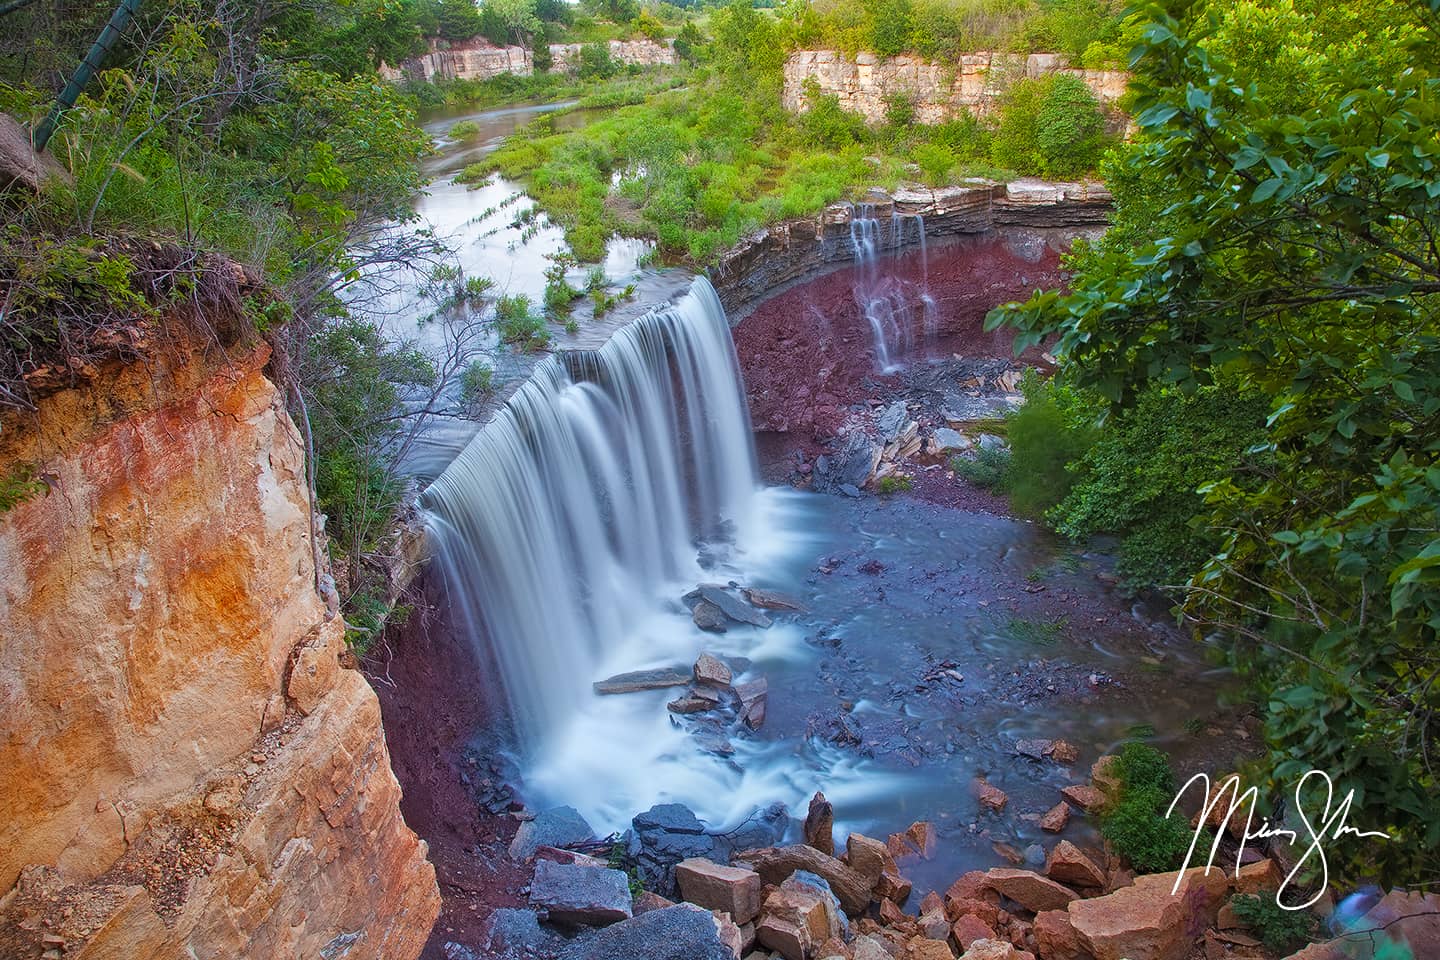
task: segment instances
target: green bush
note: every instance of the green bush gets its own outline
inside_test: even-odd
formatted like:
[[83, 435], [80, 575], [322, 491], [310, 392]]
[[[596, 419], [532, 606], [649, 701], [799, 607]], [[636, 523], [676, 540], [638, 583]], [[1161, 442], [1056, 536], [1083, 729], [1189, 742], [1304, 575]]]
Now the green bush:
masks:
[[[1176, 869], [1182, 864], [1194, 837], [1194, 832], [1185, 817], [1178, 811], [1168, 818], [1164, 813], [1174, 799], [1175, 780], [1167, 758], [1161, 751], [1140, 742], [1131, 742], [1124, 745], [1118, 755], [1114, 770], [1120, 782], [1118, 796], [1108, 803], [1101, 817], [1101, 833], [1139, 872], [1152, 873]], [[1211, 839], [1203, 834], [1196, 848], [1207, 850]]]
[[1266, 948], [1278, 954], [1287, 954], [1299, 948], [1309, 940], [1315, 926], [1315, 918], [1304, 910], [1288, 910], [1279, 905], [1274, 892], [1258, 896], [1238, 894], [1231, 899], [1231, 906], [1237, 919], [1245, 923], [1261, 940]]
[[882, 495], [888, 495], [911, 490], [914, 482], [908, 477], [897, 475], [883, 477], [878, 483], [877, 490]]
[[478, 138], [480, 134], [480, 128], [477, 122], [469, 120], [463, 120], [454, 124], [449, 131], [449, 137], [458, 142], [470, 142]]
[[1010, 471], [1012, 455], [1009, 449], [1001, 446], [977, 447], [974, 458], [959, 456], [951, 458], [951, 466], [958, 476], [977, 486], [998, 492], [1005, 491]]
[[464, 372], [461, 380], [462, 398], [466, 405], [475, 405], [489, 398], [494, 393], [493, 369], [483, 361], [477, 361], [471, 363]]
[[1099, 413], [1099, 404], [1091, 397], [1041, 378], [1034, 370], [1027, 370], [1020, 384], [1026, 403], [1007, 417], [1007, 433], [1011, 451], [1011, 466], [1006, 485], [1014, 510], [1027, 516], [1038, 517], [1065, 498], [1074, 483], [1075, 475], [1068, 467], [1083, 456], [1094, 442], [1095, 432], [1093, 424]]
[[501, 340], [526, 351], [543, 349], [549, 343], [549, 334], [543, 317], [534, 310], [528, 295], [510, 295], [501, 297], [496, 303], [494, 320]]
[[1218, 543], [1216, 534], [1194, 523], [1205, 507], [1199, 486], [1235, 467], [1262, 438], [1266, 402], [1252, 391], [1220, 384], [1187, 395], [1178, 389], [1153, 388], [1139, 397], [1134, 407], [1111, 419], [1074, 465], [1070, 492], [1045, 515], [1058, 531], [1078, 541], [1100, 533], [1121, 537], [1118, 569], [1127, 584], [1136, 587], [1173, 585], [1187, 581], [1207, 560]]
[[1050, 74], [1042, 77], [1020, 79], [1007, 90], [1001, 101], [1000, 120], [993, 139], [993, 157], [996, 164], [1018, 170], [1031, 170], [1047, 177], [1076, 178], [1094, 171], [1108, 143], [1104, 130], [1104, 118], [1095, 96], [1080, 78], [1069, 74]]

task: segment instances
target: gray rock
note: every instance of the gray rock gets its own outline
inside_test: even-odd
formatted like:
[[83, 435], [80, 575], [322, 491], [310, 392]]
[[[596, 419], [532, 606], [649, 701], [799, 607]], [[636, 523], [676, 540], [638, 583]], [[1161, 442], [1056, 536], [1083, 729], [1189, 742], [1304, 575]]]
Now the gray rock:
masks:
[[987, 451], [1008, 449], [1008, 444], [1005, 439], [993, 434], [981, 434], [978, 438], [977, 442], [980, 448]]
[[636, 671], [619, 674], [593, 684], [594, 693], [605, 695], [620, 694], [687, 685], [691, 679], [691, 671], [683, 667], [667, 667], [656, 669]]
[[577, 811], [569, 806], [550, 809], [542, 812], [532, 820], [522, 823], [509, 847], [510, 856], [519, 862], [528, 859], [541, 846], [561, 847], [594, 839], [593, 829]]
[[882, 411], [877, 418], [877, 427], [884, 442], [889, 443], [895, 441], [900, 435], [908, 421], [908, 413], [905, 401], [897, 400]]
[[736, 851], [740, 851], [775, 846], [782, 841], [787, 831], [790, 820], [788, 811], [784, 804], [777, 802], [763, 809], [759, 808], [742, 822], [739, 826], [724, 835]]
[[734, 960], [734, 953], [720, 938], [718, 925], [710, 913], [693, 905], [684, 903], [651, 911], [606, 928], [583, 942], [573, 945], [563, 956], [564, 960], [729, 960]]
[[727, 631], [729, 621], [723, 610], [718, 606], [706, 600], [700, 600], [692, 610], [692, 620], [699, 629], [709, 632], [722, 633]]
[[645, 812], [637, 815], [632, 820], [632, 826], [638, 832], [643, 833], [657, 831], [696, 835], [704, 833], [703, 825], [689, 808], [680, 803], [657, 804]]
[[631, 918], [632, 900], [627, 876], [619, 870], [539, 860], [536, 864], [536, 870], [531, 884], [530, 901], [533, 906], [546, 911], [549, 920], [560, 924], [601, 926]]
[[854, 498], [858, 498], [862, 495], [860, 489], [853, 484], [847, 483], [839, 485], [839, 492], [848, 497]]
[[724, 586], [717, 584], [702, 584], [696, 587], [701, 601], [717, 606], [730, 620], [762, 627], [769, 627], [772, 623], [771, 619], [762, 612], [728, 591]]
[[933, 437], [938, 448], [942, 452], [969, 450], [972, 444], [969, 439], [954, 429], [946, 427], [937, 429], [934, 433]]
[[469, 951], [451, 956], [449, 943], [444, 946], [447, 960], [477, 960], [481, 957], [498, 958], [518, 958], [530, 955], [553, 955], [564, 943], [563, 938], [555, 932], [540, 925], [536, 911], [525, 908], [497, 908], [482, 923], [474, 951], [457, 944], [458, 949]]

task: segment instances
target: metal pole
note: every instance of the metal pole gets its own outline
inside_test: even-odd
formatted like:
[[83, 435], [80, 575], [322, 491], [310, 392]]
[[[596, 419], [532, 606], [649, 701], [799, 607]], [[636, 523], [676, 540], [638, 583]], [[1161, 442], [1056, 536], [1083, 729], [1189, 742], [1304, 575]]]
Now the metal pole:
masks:
[[43, 150], [54, 132], [64, 111], [70, 109], [132, 19], [139, 7], [141, 0], [121, 0], [119, 5], [80, 65], [57, 99], [48, 116], [35, 131], [34, 146], [37, 151]]

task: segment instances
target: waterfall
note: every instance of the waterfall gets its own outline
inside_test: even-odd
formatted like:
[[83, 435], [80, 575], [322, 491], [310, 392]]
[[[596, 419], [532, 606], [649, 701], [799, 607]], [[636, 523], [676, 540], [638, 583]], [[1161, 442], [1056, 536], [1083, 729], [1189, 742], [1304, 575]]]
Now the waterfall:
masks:
[[[934, 302], [929, 293], [925, 227], [923, 217], [917, 214], [908, 216], [892, 211], [887, 242], [881, 234], [882, 223], [875, 215], [873, 204], [862, 203], [855, 209], [850, 222], [850, 237], [857, 266], [854, 294], [858, 305], [870, 328], [877, 369], [884, 374], [900, 370], [916, 347], [916, 327], [927, 341], [935, 335]], [[897, 250], [905, 244], [906, 225], [911, 220], [917, 225], [923, 277], [920, 289], [891, 272], [881, 270], [881, 249]], [[917, 306], [920, 312], [918, 324], [915, 313]]]
[[722, 306], [710, 282], [700, 277], [680, 302], [627, 324], [597, 351], [549, 356], [496, 416], [421, 497], [457, 630], [490, 644], [523, 748], [532, 748], [557, 731], [589, 691], [606, 654], [644, 615], [656, 584], [698, 579], [699, 541], [743, 531], [758, 482], [752, 437], [735, 354]]

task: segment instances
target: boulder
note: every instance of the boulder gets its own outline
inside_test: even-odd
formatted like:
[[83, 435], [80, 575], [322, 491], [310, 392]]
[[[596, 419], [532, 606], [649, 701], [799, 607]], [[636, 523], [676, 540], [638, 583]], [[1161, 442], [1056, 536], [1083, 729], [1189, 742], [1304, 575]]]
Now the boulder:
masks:
[[1036, 952], [1042, 960], [1089, 960], [1090, 954], [1081, 945], [1066, 910], [1037, 912], [1032, 929]]
[[696, 604], [692, 611], [692, 620], [696, 627], [706, 632], [723, 633], [727, 631], [729, 621], [719, 607], [707, 601], [702, 601]]
[[667, 709], [673, 713], [684, 715], [708, 711], [713, 709], [717, 706], [716, 702], [707, 698], [691, 695], [687, 695], [668, 702]]
[[985, 873], [986, 884], [1008, 899], [1033, 912], [1062, 909], [1069, 903], [1078, 899], [1074, 892], [1062, 885], [1028, 870], [1005, 868], [993, 868]]
[[632, 916], [632, 900], [627, 876], [619, 870], [570, 864], [560, 864], [542, 860], [537, 862], [530, 892], [530, 901], [533, 907], [545, 910], [550, 920], [559, 924], [600, 926], [628, 919]]
[[983, 778], [978, 778], [974, 781], [973, 789], [982, 806], [994, 812], [1001, 812], [1008, 803], [1008, 797], [1005, 792], [990, 784]]
[[1137, 877], [1134, 884], [1098, 898], [1076, 901], [1069, 906], [1069, 918], [1080, 944], [1099, 960], [1161, 960], [1183, 954], [1189, 947], [1192, 935], [1212, 925], [1228, 891], [1228, 882], [1223, 871], [1212, 869], [1206, 877], [1204, 867], [1184, 871], [1177, 893], [1171, 893], [1176, 881], [1175, 872]]
[[954, 960], [954, 955], [947, 942], [924, 937], [919, 937], [908, 942], [901, 956], [902, 960]]
[[646, 887], [672, 899], [678, 897], [674, 873], [676, 865], [687, 858], [707, 859], [717, 863], [728, 863], [733, 846], [729, 838], [707, 833], [695, 815], [684, 804], [660, 804], [632, 819], [632, 828], [627, 837], [627, 852], [636, 862], [639, 875]]
[[953, 900], [980, 900], [998, 905], [1000, 898], [998, 893], [988, 884], [988, 875], [982, 871], [969, 871], [953, 882], [944, 895], [947, 904]]
[[621, 694], [688, 685], [692, 677], [691, 671], [676, 667], [636, 671], [619, 674], [593, 684], [595, 694], [608, 695]]
[[485, 956], [519, 956], [529, 954], [552, 955], [564, 941], [557, 933], [540, 925], [536, 911], [523, 908], [498, 908], [482, 921], [476, 947], [479, 954]]
[[733, 594], [723, 584], [700, 584], [695, 590], [685, 596], [685, 601], [696, 600], [698, 607], [700, 603], [708, 603], [717, 608], [730, 620], [760, 627], [769, 627], [772, 623], [771, 618]]
[[952, 924], [950, 933], [961, 951], [968, 949], [974, 941], [982, 939], [996, 939], [996, 932], [979, 917], [972, 914], [966, 914], [961, 916]]
[[1236, 893], [1256, 895], [1278, 889], [1282, 879], [1280, 871], [1272, 860], [1267, 858], [1241, 867], [1232, 877], [1231, 886]]
[[753, 730], [762, 726], [765, 720], [768, 695], [768, 684], [765, 678], [760, 678], [740, 684], [734, 689], [740, 701], [739, 718], [748, 727]]
[[702, 653], [694, 665], [693, 671], [696, 684], [722, 688], [729, 688], [732, 678], [732, 672], [729, 666], [711, 654], [707, 653]]
[[906, 840], [917, 850], [922, 858], [928, 860], [934, 856], [938, 843], [938, 834], [933, 824], [927, 821], [918, 821], [911, 824], [905, 833]]
[[763, 809], [757, 809], [744, 819], [739, 826], [723, 835], [735, 850], [748, 850], [779, 844], [789, 827], [790, 817], [786, 806], [782, 803], [776, 802]]
[[709, 860], [696, 858], [682, 861], [675, 868], [675, 878], [684, 899], [699, 906], [728, 913], [738, 925], [747, 923], [758, 915], [760, 907], [761, 884], [759, 875], [752, 870], [721, 865]]
[[1058, 833], [1064, 830], [1068, 823], [1070, 817], [1071, 807], [1063, 800], [1042, 815], [1039, 821], [1040, 829], [1053, 833]]
[[897, 440], [907, 425], [908, 413], [906, 402], [902, 400], [897, 400], [882, 410], [876, 419], [876, 425], [882, 440], [887, 444]]
[[846, 859], [850, 867], [868, 880], [873, 885], [879, 881], [881, 874], [887, 870], [896, 871], [896, 865], [886, 845], [880, 841], [857, 833], [850, 833], [846, 843]]
[[509, 854], [512, 859], [523, 861], [533, 856], [540, 846], [561, 847], [594, 839], [594, 831], [585, 819], [573, 807], [563, 806], [542, 811], [534, 819], [522, 823], [509, 846]]
[[965, 451], [970, 448], [971, 443], [964, 435], [949, 427], [936, 429], [933, 435], [936, 449], [941, 453]]
[[849, 922], [837, 897], [824, 879], [807, 871], [796, 871], [779, 886], [781, 890], [799, 891], [813, 894], [820, 897], [824, 904], [828, 940], [842, 942], [850, 936]]
[[1046, 862], [1045, 875], [1058, 882], [1078, 887], [1101, 888], [1105, 886], [1106, 876], [1104, 870], [1082, 851], [1070, 841], [1062, 840], [1051, 852]]
[[807, 845], [791, 845], [782, 847], [772, 847], [746, 851], [739, 856], [757, 871], [764, 883], [778, 886], [796, 870], [808, 871], [824, 879], [839, 899], [846, 913], [856, 915], [865, 911], [871, 900], [871, 884], [860, 874], [843, 863]]
[[675, 905], [674, 901], [648, 890], [644, 890], [633, 896], [632, 907], [632, 915], [638, 916], [644, 913]]
[[1018, 949], [1011, 943], [998, 939], [981, 939], [973, 942], [959, 960], [1035, 960], [1032, 954]]
[[945, 902], [946, 916], [954, 922], [964, 916], [975, 916], [992, 929], [996, 929], [1000, 926], [1001, 912], [996, 904], [985, 900], [969, 898], [946, 898]]
[[1047, 754], [1054, 762], [1064, 765], [1069, 765], [1075, 763], [1079, 756], [1078, 747], [1062, 739], [1053, 741]]
[[799, 612], [805, 609], [799, 601], [787, 595], [774, 591], [752, 588], [742, 588], [742, 594], [751, 605], [762, 609], [776, 611], [792, 611]]
[[818, 891], [798, 885], [787, 888], [777, 888], [766, 897], [756, 929], [756, 939], [759, 944], [779, 954], [787, 960], [812, 960], [814, 947], [829, 938], [831, 927], [824, 900]]
[[805, 843], [827, 855], [834, 856], [833, 823], [833, 808], [821, 792], [817, 792], [810, 801], [803, 829]]
[[737, 955], [722, 939], [719, 924], [710, 912], [689, 904], [679, 904], [649, 912], [610, 926], [576, 942], [561, 956], [563, 960], [615, 960], [622, 957], [628, 960], [738, 960]]
[[1097, 759], [1091, 768], [1091, 783], [1107, 795], [1113, 795], [1117, 793], [1121, 784], [1121, 779], [1117, 768], [1118, 757], [1111, 755], [1104, 755]]
[[1062, 796], [1073, 805], [1088, 813], [1096, 812], [1103, 807], [1105, 800], [1105, 795], [1096, 787], [1088, 785], [1071, 785], [1061, 789]]
[[703, 825], [689, 808], [680, 803], [657, 804], [647, 811], [636, 815], [632, 820], [632, 826], [637, 832], [660, 831], [677, 834], [698, 835], [705, 832]]
[[874, 898], [892, 901], [898, 904], [903, 904], [908, 898], [912, 890], [912, 883], [898, 872], [898, 868], [891, 867], [884, 870], [874, 888]]
[[857, 937], [852, 947], [853, 960], [892, 960], [891, 955], [884, 945], [884, 938], [873, 935]]

